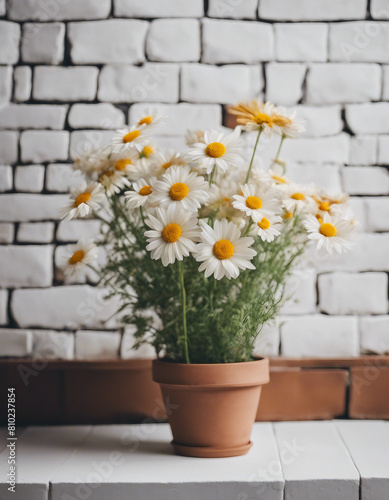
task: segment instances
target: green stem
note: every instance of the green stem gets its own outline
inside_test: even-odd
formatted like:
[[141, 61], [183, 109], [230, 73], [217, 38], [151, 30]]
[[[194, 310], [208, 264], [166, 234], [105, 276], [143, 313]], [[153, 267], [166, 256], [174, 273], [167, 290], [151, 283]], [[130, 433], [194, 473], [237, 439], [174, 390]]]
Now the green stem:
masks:
[[255, 155], [259, 140], [261, 134], [263, 130], [263, 128], [261, 125], [259, 129], [258, 128], [258, 133], [255, 144], [251, 159], [248, 171], [246, 176], [245, 183], [247, 183], [249, 179], [250, 174], [252, 167]]
[[216, 165], [214, 165], [213, 169], [210, 175], [209, 182], [209, 186], [211, 186], [213, 181], [214, 176], [216, 167]]
[[144, 226], [146, 226], [144, 217], [142, 205], [140, 208], [140, 213], [142, 222]]
[[184, 335], [184, 343], [185, 355], [186, 363], [190, 364], [188, 345], [187, 325], [186, 316], [186, 294], [184, 278], [184, 270], [183, 261], [179, 261], [179, 269], [180, 283], [182, 302], [183, 325]]
[[277, 163], [280, 153], [283, 143], [286, 137], [284, 134], [282, 134], [279, 146], [277, 151], [276, 156], [273, 160], [270, 166], [271, 169], [273, 167], [275, 163]]

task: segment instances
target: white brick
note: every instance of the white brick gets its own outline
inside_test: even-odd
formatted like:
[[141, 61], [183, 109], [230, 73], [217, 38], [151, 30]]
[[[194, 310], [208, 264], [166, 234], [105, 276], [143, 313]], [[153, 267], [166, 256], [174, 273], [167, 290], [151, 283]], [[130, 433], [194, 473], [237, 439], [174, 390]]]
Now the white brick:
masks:
[[40, 0], [10, 0], [8, 3], [8, 14], [11, 19], [20, 20], [31, 20], [46, 21], [55, 20], [94, 19], [105, 18], [109, 15], [111, 7], [111, 0], [84, 0], [81, 2], [78, 0], [64, 0], [57, 2], [43, 2]]
[[69, 132], [65, 131], [25, 131], [21, 133], [20, 146], [21, 144], [21, 158], [23, 162], [32, 162], [36, 163], [48, 161], [54, 161], [61, 160], [65, 161], [68, 159], [69, 141]]
[[316, 137], [334, 135], [339, 134], [343, 128], [343, 122], [341, 116], [341, 107], [336, 105], [332, 106], [316, 106], [298, 105], [296, 108], [298, 118], [305, 120], [305, 136]]
[[[280, 63], [269, 63], [266, 67], [266, 100], [272, 101], [282, 105], [293, 105], [302, 99], [303, 85], [307, 69], [306, 64]], [[287, 86], [284, 82], [288, 82]]]
[[16, 246], [11, 245], [9, 246], [0, 246], [0, 260], [2, 263], [0, 270], [0, 281], [2, 287], [16, 288], [21, 287], [43, 287], [50, 286], [52, 282], [52, 268], [53, 250], [51, 246], [46, 245]]
[[87, 331], [77, 331], [75, 337], [75, 358], [80, 360], [87, 359], [110, 359], [118, 357], [121, 337], [120, 332], [109, 332]]
[[0, 223], [0, 243], [4, 244], [8, 243], [12, 243], [14, 238], [14, 225], [9, 223]]
[[75, 242], [82, 238], [88, 238], [93, 239], [97, 237], [100, 232], [100, 228], [101, 224], [99, 220], [70, 220], [72, 221], [62, 222], [59, 223], [56, 235], [56, 239], [61, 242]]
[[0, 64], [17, 64], [19, 57], [20, 27], [17, 23], [0, 20]]
[[370, 9], [370, 11], [372, 18], [377, 19], [389, 19], [389, 11], [388, 4], [386, 0], [371, 0]]
[[360, 64], [324, 63], [322, 64], [312, 64], [308, 72], [307, 79], [307, 94], [306, 101], [310, 103], [317, 104], [348, 103], [361, 102], [380, 99], [381, 94], [381, 67], [377, 64]]
[[309, 314], [316, 311], [316, 274], [313, 269], [305, 268], [300, 268], [295, 270], [288, 280], [285, 289], [284, 294], [285, 302], [281, 310], [281, 314], [289, 315], [302, 314]]
[[237, 1], [239, 2], [228, 0], [209, 0], [208, 12], [207, 13], [208, 17], [221, 18], [246, 19], [256, 19], [256, 15], [258, 4], [258, 0], [253, 0]]
[[179, 66], [175, 64], [146, 63], [142, 67], [126, 66], [122, 65], [118, 66], [106, 66], [101, 70], [99, 79], [98, 100], [110, 102], [177, 102], [179, 95]]
[[67, 106], [23, 104], [14, 104], [10, 103], [0, 108], [0, 128], [15, 129], [42, 129], [46, 128], [51, 129], [63, 129], [64, 127], [67, 110]]
[[145, 61], [144, 50], [145, 39], [148, 26], [147, 21], [110, 19], [102, 21], [69, 23], [68, 28], [68, 35], [71, 46], [71, 51], [70, 53], [72, 61], [77, 64], [90, 63], [100, 64], [125, 63], [136, 64]]
[[64, 49], [65, 27], [64, 23], [25, 23], [23, 26], [23, 32], [21, 48], [21, 54], [24, 62], [34, 63], [57, 64], [62, 63], [64, 56]]
[[46, 188], [48, 191], [59, 192], [68, 192], [72, 189], [80, 185], [83, 179], [81, 172], [73, 170], [72, 165], [68, 164], [49, 164], [46, 170]]
[[0, 356], [9, 357], [24, 357], [28, 356], [32, 354], [32, 335], [30, 331], [26, 331], [13, 329], [0, 329]]
[[132, 0], [114, 0], [114, 12], [115, 16], [120, 17], [158, 18], [163, 17], [202, 17], [204, 13], [203, 4], [203, 0], [192, 0], [189, 2], [177, 2], [177, 0], [143, 0], [140, 2], [135, 2]]
[[385, 231], [389, 232], [389, 197], [366, 197], [364, 199], [366, 206], [366, 212], [367, 220], [366, 222], [367, 230], [372, 232], [377, 231]]
[[133, 104], [129, 110], [129, 123], [132, 124], [137, 122], [142, 115], [151, 109], [167, 116], [167, 122], [158, 128], [158, 134], [163, 135], [179, 135], [184, 133], [189, 129], [218, 129], [222, 123], [222, 111], [220, 105], [208, 104], [207, 105], [182, 103], [176, 104], [155, 104], [149, 103], [147, 104]]
[[68, 202], [68, 196], [62, 195], [47, 195], [25, 194], [5, 194], [0, 197], [0, 220], [5, 222], [28, 221], [57, 220], [60, 218], [59, 210]]
[[15, 101], [20, 102], [28, 101], [30, 99], [32, 87], [32, 69], [28, 66], [19, 66], [14, 69], [14, 97]]
[[[30, 327], [62, 329], [76, 329], [81, 327], [94, 328], [103, 328], [108, 319], [119, 309], [118, 301], [114, 299], [107, 301], [104, 297], [108, 294], [105, 290], [85, 285], [80, 286], [65, 286], [42, 289], [34, 289], [14, 290], [11, 301], [11, 310], [16, 323], [21, 327]], [[111, 328], [108, 321], [108, 328]]]
[[12, 72], [13, 70], [11, 66], [0, 66], [0, 105], [8, 102], [11, 100], [12, 92]]
[[0, 165], [0, 192], [4, 192], [7, 191], [12, 190], [13, 184], [13, 174], [12, 167], [10, 166], [6, 166]]
[[[350, 144], [350, 163], [354, 165], [371, 165], [377, 163], [377, 137], [375, 136], [361, 135], [351, 137]], [[378, 143], [379, 143], [381, 138], [379, 136]]]
[[0, 0], [0, 16], [5, 16], [6, 12], [6, 0]]
[[124, 127], [125, 117], [122, 111], [111, 104], [107, 103], [100, 103], [98, 104], [75, 104], [71, 107], [68, 118], [69, 125], [74, 129], [85, 128], [92, 128], [113, 129]]
[[352, 250], [341, 255], [329, 256], [326, 258], [322, 258], [318, 261], [317, 266], [319, 272], [331, 272], [336, 270], [343, 271], [359, 272], [366, 271], [389, 271], [389, 261], [387, 257], [387, 250], [389, 247], [389, 234], [381, 233], [361, 233], [357, 235], [355, 244]]
[[53, 241], [54, 231], [54, 223], [50, 222], [45, 222], [39, 223], [20, 223], [17, 234], [17, 241], [25, 243], [50, 243]]
[[346, 106], [346, 120], [352, 131], [357, 134], [378, 134], [389, 133], [389, 103], [382, 103], [370, 103], [350, 105]]
[[8, 292], [5, 290], [0, 290], [0, 325], [4, 325], [7, 324], [8, 320]]
[[317, 163], [298, 164], [294, 163], [287, 164], [287, 175], [295, 182], [303, 184], [308, 184], [313, 183], [324, 188], [332, 191], [339, 192], [342, 190], [342, 186], [340, 172], [340, 167], [337, 165]]
[[122, 339], [120, 349], [120, 357], [123, 359], [152, 359], [156, 357], [155, 349], [152, 345], [148, 344], [144, 344], [139, 347], [136, 351], [133, 347], [136, 340], [133, 331], [135, 327], [126, 327]]
[[199, 61], [201, 53], [200, 30], [200, 25], [198, 20], [194, 19], [158, 19], [151, 22], [147, 38], [146, 51], [148, 60], [166, 62]]
[[353, 166], [348, 166], [342, 170], [344, 187], [345, 191], [354, 195], [389, 195], [389, 173], [387, 169], [382, 167]]
[[[378, 23], [374, 21], [362, 21], [358, 22], [342, 23], [331, 24], [329, 34], [329, 60], [336, 61], [378, 62], [385, 63], [389, 63], [389, 53], [387, 49], [387, 42], [389, 34], [389, 23], [382, 22]], [[350, 12], [354, 11], [353, 7]]]
[[80, 131], [75, 131], [71, 133], [70, 144], [70, 157], [73, 161], [84, 152], [89, 151], [90, 149], [103, 147], [108, 146], [111, 142], [112, 137], [115, 135], [115, 132], [110, 130], [84, 130]]
[[259, 17], [265, 19], [289, 21], [296, 21], [305, 20], [309, 21], [326, 20], [351, 19], [358, 19], [365, 18], [367, 9], [367, 0], [316, 0], [313, 2], [310, 0], [300, 0], [297, 2], [290, 2], [290, 0], [260, 0], [259, 5]]
[[38, 359], [50, 360], [57, 359], [68, 359], [66, 360], [74, 359], [74, 335], [70, 333], [52, 331], [48, 330], [31, 330], [33, 338], [33, 346], [32, 357]]
[[378, 163], [386, 165], [389, 164], [389, 135], [378, 136]]
[[365, 314], [386, 314], [388, 311], [388, 276], [384, 273], [366, 273], [356, 274], [340, 272], [320, 275], [318, 279], [319, 297], [319, 307], [322, 312], [332, 315]]
[[0, 163], [4, 164], [13, 163], [17, 163], [18, 153], [18, 139], [19, 135], [17, 132], [5, 131], [0, 131]]
[[389, 67], [388, 65], [384, 65], [383, 68], [383, 84], [382, 99], [387, 101], [388, 99], [389, 101]]
[[254, 346], [254, 354], [257, 356], [270, 357], [274, 357], [279, 355], [280, 343], [280, 335], [279, 320], [276, 320], [274, 324], [266, 324], [260, 329], [260, 333], [256, 339]]
[[45, 167], [41, 165], [32, 165], [30, 166], [18, 166], [15, 171], [15, 190], [23, 192], [40, 192], [43, 190], [44, 182], [45, 171]]
[[350, 207], [355, 215], [355, 217], [358, 222], [360, 226], [360, 230], [363, 231], [367, 231], [366, 210], [366, 206], [365, 199], [367, 198], [357, 197], [350, 197], [349, 202]]
[[340, 163], [344, 163], [348, 161], [349, 153], [349, 141], [350, 139], [348, 134], [342, 133], [338, 135], [321, 138], [302, 138], [285, 142], [282, 153], [282, 156], [291, 160], [306, 162], [317, 162], [320, 158], [320, 162]]
[[257, 96], [263, 87], [263, 78], [259, 67], [255, 66], [237, 65], [227, 65], [218, 67], [204, 64], [187, 64], [182, 66], [181, 73], [181, 100], [192, 102], [231, 104], [243, 99], [249, 99]]
[[327, 61], [327, 55], [328, 25], [323, 23], [293, 23], [289, 24], [274, 24], [275, 36], [275, 55], [277, 60], [282, 61], [292, 61], [296, 62], [315, 61]]
[[317, 357], [321, 358], [332, 357], [351, 357], [359, 355], [359, 344], [357, 323], [357, 319], [352, 317], [332, 317], [321, 315], [313, 315], [290, 318], [286, 319], [281, 326], [281, 353], [283, 356], [296, 357]]
[[361, 345], [361, 351], [364, 352], [378, 354], [389, 354], [389, 316], [377, 316], [375, 317], [364, 317], [360, 319]]
[[230, 21], [206, 19], [203, 22], [202, 33], [203, 47], [202, 62], [214, 64], [227, 63], [243, 63], [250, 64], [273, 59], [274, 48], [273, 33], [271, 25], [265, 23], [238, 21]]
[[49, 101], [75, 101], [84, 100], [89, 101], [94, 100], [96, 96], [97, 86], [98, 68], [94, 67], [49, 67], [39, 66], [34, 69], [33, 92], [33, 98], [38, 100]]

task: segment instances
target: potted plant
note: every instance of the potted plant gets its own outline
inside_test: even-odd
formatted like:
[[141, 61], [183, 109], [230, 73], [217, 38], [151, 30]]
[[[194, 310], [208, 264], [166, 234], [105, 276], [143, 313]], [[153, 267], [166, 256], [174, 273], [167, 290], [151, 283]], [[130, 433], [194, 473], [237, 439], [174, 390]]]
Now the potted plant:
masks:
[[[285, 282], [310, 241], [332, 253], [348, 249], [356, 224], [347, 205], [347, 195], [329, 193], [315, 186], [296, 185], [284, 175], [284, 165], [279, 156], [284, 139], [296, 137], [303, 129], [302, 123], [292, 114], [271, 104], [253, 101], [232, 107], [230, 112], [236, 115], [239, 126], [229, 134], [213, 131], [195, 131], [187, 134], [188, 152], [184, 155], [172, 151], [162, 152], [153, 145], [152, 132], [166, 119], [152, 111], [143, 116], [131, 127], [119, 131], [108, 148], [88, 151], [74, 163], [74, 168], [82, 172], [86, 181], [72, 193], [71, 199], [63, 214], [64, 219], [94, 215], [102, 220], [104, 227], [99, 243], [106, 249], [105, 263], [100, 268], [100, 284], [120, 299], [121, 322], [134, 326], [135, 348], [145, 343], [153, 344], [158, 356], [153, 365], [153, 375], [169, 402], [168, 414], [173, 434], [173, 446], [179, 454], [211, 458], [246, 454], [251, 445], [250, 436], [263, 384], [269, 381], [268, 360], [253, 358], [254, 344], [262, 326], [275, 318], [282, 302]], [[98, 251], [94, 243], [84, 240], [70, 250], [64, 271], [69, 280], [92, 267]], [[269, 168], [264, 170], [255, 154], [261, 137], [266, 139], [273, 135], [279, 136], [279, 149]], [[255, 147], [247, 154], [242, 133], [255, 133]]]

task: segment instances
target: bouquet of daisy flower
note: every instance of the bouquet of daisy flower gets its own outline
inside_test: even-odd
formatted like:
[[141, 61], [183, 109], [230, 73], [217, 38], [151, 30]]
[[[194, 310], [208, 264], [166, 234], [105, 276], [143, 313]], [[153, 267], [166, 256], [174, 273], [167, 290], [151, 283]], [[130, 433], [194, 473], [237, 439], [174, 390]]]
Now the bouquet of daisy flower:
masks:
[[[74, 168], [83, 174], [85, 181], [72, 193], [69, 205], [64, 208], [62, 219], [93, 217], [103, 220], [103, 230], [98, 243], [105, 248], [105, 260], [98, 272], [101, 285], [120, 298], [121, 321], [126, 325], [133, 325], [136, 347], [151, 342], [159, 356], [178, 363], [231, 363], [252, 360], [255, 340], [264, 325], [275, 318], [283, 301], [285, 283], [310, 243], [329, 253], [349, 250], [356, 224], [345, 194], [332, 193], [313, 185], [298, 185], [285, 176], [285, 165], [279, 156], [284, 140], [298, 136], [304, 129], [302, 122], [291, 113], [272, 104], [250, 101], [231, 107], [229, 111], [237, 117], [238, 126], [231, 133], [197, 130], [186, 135], [188, 149], [185, 154], [159, 151], [153, 143], [152, 133], [166, 118], [151, 111], [131, 127], [119, 131], [109, 147], [87, 152], [75, 162]], [[95, 270], [97, 251], [94, 243], [83, 239], [70, 251], [65, 270], [68, 279], [76, 278], [91, 267]], [[279, 136], [279, 149], [267, 169], [255, 153], [262, 137]], [[247, 149], [245, 138], [252, 134], [256, 139], [252, 152]]]

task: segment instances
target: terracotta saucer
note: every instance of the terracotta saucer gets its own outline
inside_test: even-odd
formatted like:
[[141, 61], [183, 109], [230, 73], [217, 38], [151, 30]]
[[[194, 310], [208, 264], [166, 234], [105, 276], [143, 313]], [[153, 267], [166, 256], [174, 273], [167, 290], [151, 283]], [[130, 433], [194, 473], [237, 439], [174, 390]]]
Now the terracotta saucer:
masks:
[[215, 458], [228, 457], [239, 456], [247, 454], [253, 444], [251, 441], [245, 445], [227, 449], [223, 448], [211, 447], [203, 447], [187, 446], [176, 443], [174, 440], [171, 443], [176, 453], [180, 455], [193, 457], [200, 458]]

